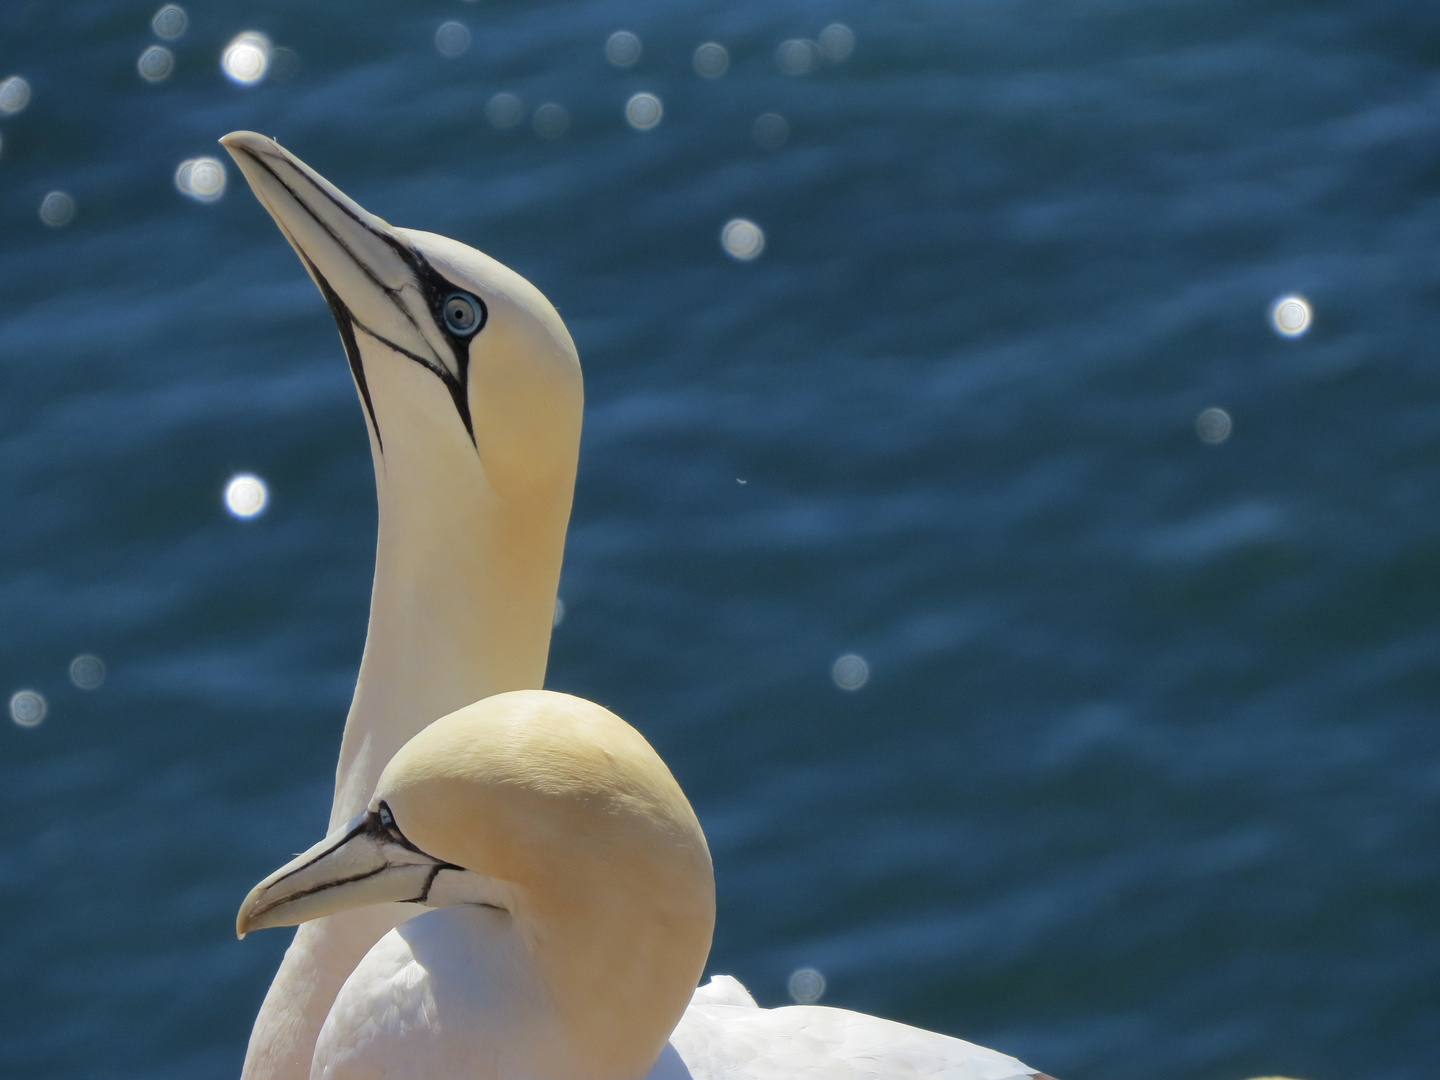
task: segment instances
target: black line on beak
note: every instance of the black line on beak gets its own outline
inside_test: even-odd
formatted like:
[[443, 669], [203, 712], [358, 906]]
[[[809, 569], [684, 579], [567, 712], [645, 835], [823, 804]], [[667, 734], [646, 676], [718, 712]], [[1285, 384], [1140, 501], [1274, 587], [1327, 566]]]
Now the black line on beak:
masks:
[[[413, 353], [373, 331], [360, 322], [318, 272], [299, 244], [286, 234], [316, 280], [337, 321], [350, 365], [380, 444], [380, 435], [353, 332], [357, 329], [428, 369], [442, 381], [450, 395], [473, 446], [478, 449], [468, 397], [469, 343], [457, 341], [440, 326], [440, 331], [450, 346], [455, 361], [458, 378], [439, 364]], [[438, 273], [420, 253], [373, 227], [311, 180], [304, 171], [292, 163], [292, 167], [311, 184], [312, 188], [358, 225], [390, 247], [410, 269], [437, 322], [443, 298], [458, 286]], [[425, 336], [396, 290], [382, 282], [374, 272], [265, 160], [247, 147], [238, 147], [271, 176], [396, 307], [425, 342]]]
[[355, 321], [353, 315], [328, 282], [308, 258], [302, 255], [302, 259], [316, 282], [336, 321], [350, 368], [358, 388], [381, 454], [384, 452], [383, 442], [355, 334]]

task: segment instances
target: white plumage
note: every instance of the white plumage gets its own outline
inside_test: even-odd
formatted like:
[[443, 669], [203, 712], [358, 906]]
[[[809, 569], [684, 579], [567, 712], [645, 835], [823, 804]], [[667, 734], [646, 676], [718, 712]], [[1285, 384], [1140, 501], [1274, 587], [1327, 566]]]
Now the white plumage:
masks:
[[575, 473], [583, 393], [574, 346], [554, 309], [533, 286], [487, 256], [447, 238], [395, 228], [368, 213], [270, 139], [238, 132], [222, 140], [316, 282], [337, 320], [368, 422], [381, 507], [376, 574], [364, 660], [342, 745], [329, 836], [252, 889], [237, 918], [237, 931], [303, 923], [254, 1026], [243, 1080], [857, 1080], [1013, 1080], [1040, 1075], [1013, 1058], [949, 1037], [849, 1011], [813, 1005], [761, 1010], [735, 979], [721, 977], [696, 990], [709, 950], [714, 917], [714, 874], [699, 822], [667, 768], [635, 730], [592, 702], [540, 691]]
[[[575, 348], [556, 310], [532, 284], [486, 255], [446, 237], [394, 227], [361, 207], [270, 138], [238, 131], [221, 140], [321, 291], [337, 322], [369, 430], [379, 507], [376, 567], [364, 656], [340, 751], [330, 829], [348, 821], [367, 805], [381, 770], [408, 738], [430, 721], [489, 694], [543, 685], [580, 439], [583, 387]], [[241, 1080], [305, 1080], [318, 1033], [342, 982], [373, 944], [414, 909], [389, 903], [341, 913], [300, 927], [262, 1006], [251, 1037]]]
[[760, 1009], [738, 981], [728, 976], [717, 976], [700, 988], [669, 1041], [687, 1072], [666, 1072], [663, 1060], [650, 1075], [650, 1080], [744, 1080], [1028, 1080], [1036, 1073], [1013, 1057], [966, 1041], [849, 1010], [813, 1005], [799, 1005], [770, 1009]]
[[949, 1037], [843, 1009], [814, 1006], [761, 1009], [733, 978], [721, 977], [693, 990], [708, 954], [714, 917], [714, 889], [709, 857], [698, 822], [670, 772], [639, 734], [601, 706], [544, 690], [497, 695], [441, 719], [408, 742], [382, 774], [370, 809], [255, 887], [236, 918], [239, 931], [326, 916], [356, 906], [407, 900], [433, 908], [387, 933], [360, 962], [338, 993], [320, 1032], [310, 1072], [312, 1080], [638, 1080], [1021, 1080], [1038, 1074], [1013, 1057]]

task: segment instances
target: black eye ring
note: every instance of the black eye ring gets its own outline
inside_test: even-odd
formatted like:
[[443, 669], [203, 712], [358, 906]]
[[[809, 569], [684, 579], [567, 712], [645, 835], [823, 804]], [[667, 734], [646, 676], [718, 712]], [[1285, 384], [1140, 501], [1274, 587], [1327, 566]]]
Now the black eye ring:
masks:
[[472, 295], [461, 292], [456, 292], [446, 296], [441, 305], [441, 316], [445, 326], [451, 333], [461, 337], [468, 337], [477, 332], [486, 322], [487, 312], [484, 303]]

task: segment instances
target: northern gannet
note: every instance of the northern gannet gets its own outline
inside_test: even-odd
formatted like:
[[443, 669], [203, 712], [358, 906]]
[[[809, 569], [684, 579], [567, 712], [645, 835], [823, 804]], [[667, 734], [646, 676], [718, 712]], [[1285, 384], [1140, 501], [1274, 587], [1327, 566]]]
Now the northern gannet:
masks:
[[[268, 137], [238, 131], [221, 140], [319, 288], [335, 318], [366, 418], [375, 469], [379, 511], [377, 553], [367, 638], [337, 767], [331, 830], [366, 809], [382, 769], [423, 723], [494, 693], [543, 685], [565, 535], [573, 495], [583, 403], [582, 379], [574, 345], [556, 310], [530, 282], [479, 251], [442, 236], [398, 228], [369, 213]], [[416, 909], [392, 904], [353, 910], [299, 928], [255, 1022], [242, 1075], [247, 1080], [301, 1080], [308, 1076], [316, 1037], [341, 984], [377, 940]]]
[[321, 1030], [309, 1074], [313, 1080], [698, 1080], [900, 1080], [1050, 1080], [1012, 1057], [958, 1039], [841, 1009], [811, 1005], [762, 1010], [735, 980], [721, 976], [696, 991], [710, 948], [715, 912], [714, 874], [702, 829], [678, 784], [645, 739], [616, 715], [589, 701], [557, 692], [524, 690], [493, 696], [439, 719], [411, 739], [387, 765], [365, 810], [255, 886], [238, 910], [237, 934], [398, 902], [430, 908], [384, 935], [345, 981]]

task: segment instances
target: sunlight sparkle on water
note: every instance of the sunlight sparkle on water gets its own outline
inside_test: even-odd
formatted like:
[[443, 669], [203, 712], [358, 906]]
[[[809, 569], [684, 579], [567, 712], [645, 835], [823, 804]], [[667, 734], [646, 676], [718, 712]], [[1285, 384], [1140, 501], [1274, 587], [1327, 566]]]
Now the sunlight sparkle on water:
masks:
[[48, 710], [46, 700], [39, 692], [31, 690], [21, 690], [12, 695], [9, 704], [10, 715], [15, 724], [25, 727], [35, 727], [44, 720]]
[[271, 44], [268, 36], [254, 31], [246, 31], [236, 36], [226, 47], [222, 55], [221, 65], [224, 72], [232, 81], [240, 85], [254, 85], [263, 80], [268, 70], [270, 60]]
[[559, 627], [564, 620], [566, 613], [566, 607], [563, 600], [557, 594], [552, 623], [552, 629]]
[[500, 92], [490, 98], [485, 107], [486, 118], [492, 126], [498, 130], [508, 130], [520, 124], [524, 118], [524, 104], [518, 96], [509, 92]]
[[99, 688], [105, 680], [107, 672], [106, 665], [99, 657], [91, 654], [82, 654], [75, 657], [69, 665], [69, 676], [71, 681], [77, 688], [88, 692]]
[[29, 103], [32, 95], [30, 83], [19, 75], [6, 78], [0, 82], [0, 114], [11, 115], [21, 112]]
[[1196, 430], [1199, 437], [1205, 443], [1214, 445], [1222, 443], [1228, 439], [1232, 433], [1233, 425], [1230, 415], [1224, 409], [1213, 407], [1201, 411], [1196, 421]]
[[1271, 310], [1271, 320], [1276, 331], [1285, 337], [1294, 338], [1301, 336], [1308, 331], [1312, 320], [1312, 310], [1307, 300], [1297, 295], [1289, 295], [1276, 300]]
[[721, 238], [722, 248], [732, 257], [741, 261], [751, 261], [758, 257], [763, 251], [765, 244], [764, 234], [760, 227], [753, 222], [742, 218], [736, 218], [728, 222], [722, 229]]
[[697, 47], [693, 55], [693, 65], [697, 74], [705, 78], [717, 78], [725, 73], [729, 65], [729, 55], [723, 45], [715, 42], [706, 42]]
[[250, 474], [240, 474], [230, 480], [225, 491], [224, 498], [228, 511], [237, 518], [246, 519], [254, 518], [264, 510], [268, 501], [268, 493], [265, 483], [259, 478]]
[[612, 65], [623, 68], [631, 67], [639, 60], [642, 50], [641, 42], [638, 36], [627, 30], [620, 30], [611, 34], [605, 45], [605, 56]]
[[789, 126], [783, 117], [775, 113], [765, 113], [758, 117], [752, 127], [752, 137], [757, 144], [768, 149], [774, 149], [781, 146], [788, 140]]
[[60, 191], [51, 191], [42, 200], [39, 210], [40, 220], [48, 226], [58, 228], [67, 225], [73, 220], [76, 210], [75, 200], [67, 193]]
[[188, 17], [183, 8], [177, 5], [166, 5], [158, 10], [152, 19], [151, 24], [153, 32], [163, 40], [175, 40], [184, 34], [188, 25]]
[[625, 116], [628, 123], [637, 130], [646, 131], [658, 125], [663, 117], [663, 106], [659, 98], [651, 93], [642, 92], [634, 95], [627, 101], [625, 108]]
[[843, 24], [837, 23], [826, 26], [820, 33], [817, 44], [820, 52], [828, 59], [837, 62], [842, 62], [850, 57], [855, 47], [855, 35], [849, 27]]
[[456, 57], [463, 54], [469, 49], [472, 39], [471, 31], [464, 24], [454, 21], [447, 21], [438, 28], [435, 35], [435, 47], [440, 54], [447, 57]]
[[837, 658], [832, 667], [832, 679], [837, 687], [846, 691], [855, 691], [861, 688], [867, 683], [870, 674], [867, 662], [857, 654], [847, 654]]
[[137, 71], [147, 82], [156, 83], [168, 78], [174, 69], [174, 56], [167, 48], [157, 45], [151, 45], [144, 50], [137, 61]]
[[803, 75], [813, 71], [819, 66], [820, 52], [817, 42], [807, 39], [790, 39], [781, 43], [776, 52], [776, 64], [782, 72], [792, 75]]
[[174, 178], [175, 187], [183, 194], [202, 203], [214, 202], [221, 198], [226, 186], [227, 174], [222, 162], [212, 156], [184, 160], [177, 168]]
[[823, 995], [826, 987], [826, 981], [820, 972], [812, 968], [801, 968], [792, 973], [788, 981], [788, 990], [794, 1002], [804, 1005], [812, 1005], [819, 1001]]

